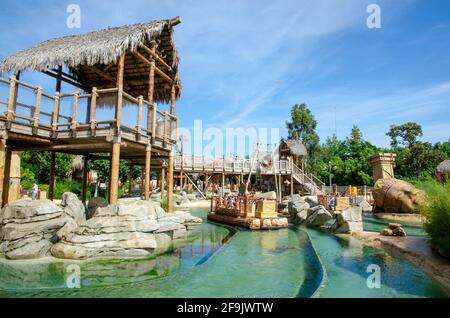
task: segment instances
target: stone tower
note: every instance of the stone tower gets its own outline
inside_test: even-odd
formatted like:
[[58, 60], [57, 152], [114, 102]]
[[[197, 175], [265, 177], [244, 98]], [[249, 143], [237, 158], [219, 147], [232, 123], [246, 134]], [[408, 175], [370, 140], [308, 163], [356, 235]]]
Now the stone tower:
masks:
[[390, 153], [378, 153], [368, 158], [373, 168], [373, 177], [375, 183], [378, 179], [386, 178], [394, 178], [394, 170], [396, 154]]

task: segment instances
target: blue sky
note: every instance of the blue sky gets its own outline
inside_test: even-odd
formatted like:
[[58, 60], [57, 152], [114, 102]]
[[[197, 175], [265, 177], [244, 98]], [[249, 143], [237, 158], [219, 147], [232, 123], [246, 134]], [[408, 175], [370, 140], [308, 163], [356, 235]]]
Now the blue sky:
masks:
[[[293, 104], [304, 102], [310, 107], [318, 122], [318, 131], [322, 141], [336, 131], [339, 138], [347, 137], [353, 124], [359, 125], [366, 140], [380, 146], [387, 146], [389, 141], [385, 134], [390, 125], [413, 121], [420, 123], [424, 130], [423, 140], [434, 142], [449, 140], [450, 134], [450, 2], [409, 0], [383, 1], [376, 0], [340, 1], [287, 1], [148, 1], [6, 1], [1, 2], [0, 18], [4, 26], [0, 31], [0, 58], [49, 38], [70, 34], [86, 32], [106, 27], [181, 16], [183, 22], [175, 28], [175, 39], [181, 58], [181, 75], [183, 83], [183, 95], [176, 105], [182, 126], [192, 127], [195, 119], [203, 119], [203, 127], [252, 127], [281, 128], [281, 135], [286, 135], [285, 123]], [[66, 28], [66, 8], [71, 2], [81, 6], [81, 29]], [[381, 6], [381, 29], [368, 29], [366, 8], [371, 2]], [[28, 74], [23, 78], [34, 80], [36, 75]]]

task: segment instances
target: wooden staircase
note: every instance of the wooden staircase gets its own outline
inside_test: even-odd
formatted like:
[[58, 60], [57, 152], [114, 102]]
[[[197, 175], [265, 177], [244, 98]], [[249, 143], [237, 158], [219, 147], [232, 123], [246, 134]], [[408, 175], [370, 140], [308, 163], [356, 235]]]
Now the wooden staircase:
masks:
[[293, 164], [292, 167], [292, 171], [293, 179], [297, 181], [304, 189], [308, 194], [313, 195], [322, 194], [323, 192], [322, 190], [325, 185], [326, 184], [312, 174], [305, 173], [302, 169], [300, 169], [297, 165]]

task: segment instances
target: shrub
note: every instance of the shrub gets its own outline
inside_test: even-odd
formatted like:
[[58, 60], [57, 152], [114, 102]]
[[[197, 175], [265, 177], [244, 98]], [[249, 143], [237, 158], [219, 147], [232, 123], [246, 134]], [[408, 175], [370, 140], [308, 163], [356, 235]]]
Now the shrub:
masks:
[[431, 178], [425, 181], [418, 183], [417, 186], [423, 189], [427, 194], [427, 202], [421, 207], [424, 215], [426, 217], [425, 228], [431, 239], [432, 243], [436, 246], [440, 253], [450, 258], [450, 182], [448, 182], [441, 184]]
[[166, 211], [167, 211], [168, 207], [168, 203], [167, 196], [166, 194], [163, 198], [161, 198], [160, 204], [162, 208]]

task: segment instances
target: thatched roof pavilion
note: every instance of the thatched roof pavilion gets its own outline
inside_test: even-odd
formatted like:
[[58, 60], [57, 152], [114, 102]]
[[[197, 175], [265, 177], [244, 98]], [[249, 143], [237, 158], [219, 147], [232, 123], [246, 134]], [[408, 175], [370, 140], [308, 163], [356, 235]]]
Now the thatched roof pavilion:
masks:
[[[26, 70], [39, 71], [54, 77], [58, 77], [58, 67], [66, 65], [70, 74], [62, 73], [62, 80], [88, 91], [94, 86], [99, 89], [111, 87], [115, 83], [118, 70], [117, 64], [120, 56], [125, 53], [124, 77], [125, 91], [136, 98], [140, 95], [147, 97], [149, 82], [149, 65], [141, 57], [151, 56], [155, 59], [156, 67], [153, 98], [155, 102], [169, 102], [171, 98], [171, 86], [168, 82], [167, 76], [175, 81], [177, 99], [181, 93], [181, 83], [178, 72], [179, 59], [172, 36], [173, 26], [179, 23], [179, 17], [169, 20], [164, 20], [110, 28], [92, 32], [53, 39], [42, 42], [34, 46], [11, 55], [0, 62], [0, 72], [18, 72]], [[151, 49], [155, 43], [157, 46], [156, 55], [152, 55]]]
[[[30, 150], [51, 151], [49, 186], [49, 199], [54, 197], [55, 153], [60, 152], [83, 155], [85, 159], [75, 164], [83, 169], [83, 202], [86, 198], [87, 162], [91, 160], [110, 159], [109, 203], [117, 204], [119, 181], [119, 164], [121, 159], [129, 162], [131, 168], [134, 163], [145, 165], [144, 199], [149, 199], [150, 169], [152, 160], [165, 175], [158, 159], [168, 158], [167, 184], [168, 210], [172, 210], [173, 172], [173, 146], [176, 142], [179, 119], [175, 111], [175, 100], [181, 96], [181, 82], [179, 76], [179, 59], [173, 38], [173, 27], [182, 21], [177, 18], [111, 28], [48, 40], [5, 58], [0, 64], [0, 73], [14, 73], [7, 79], [0, 78], [0, 85], [8, 85], [8, 95], [0, 97], [0, 156], [6, 158], [4, 170], [0, 164], [0, 179], [7, 180], [0, 184], [1, 205], [8, 203], [11, 153]], [[54, 92], [44, 92], [42, 87], [20, 81], [20, 72], [28, 70], [42, 72], [56, 79]], [[34, 105], [20, 98], [24, 88], [35, 93]], [[74, 86], [84, 91], [61, 92], [62, 81]], [[156, 103], [170, 103], [168, 111]], [[97, 108], [103, 107], [115, 109], [97, 112]], [[124, 112], [125, 105], [130, 107]]]

